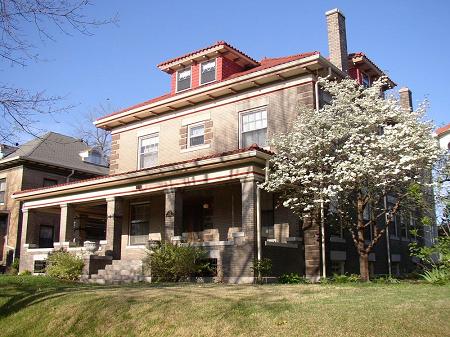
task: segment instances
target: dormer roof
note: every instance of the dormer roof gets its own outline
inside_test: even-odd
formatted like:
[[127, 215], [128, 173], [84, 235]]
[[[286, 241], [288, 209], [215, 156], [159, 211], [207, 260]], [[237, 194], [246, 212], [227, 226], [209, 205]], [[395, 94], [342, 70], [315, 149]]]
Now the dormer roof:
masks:
[[[365, 53], [361, 52], [356, 52], [348, 55], [349, 67], [357, 67], [368, 75], [372, 77], [376, 77], [387, 76], [376, 64], [367, 57]], [[396, 87], [396, 83], [394, 82], [388, 77], [389, 84], [390, 88]]]
[[219, 41], [214, 44], [204, 48], [164, 61], [157, 65], [159, 69], [170, 74], [177, 70], [192, 64], [200, 62], [219, 56], [219, 55], [227, 58], [244, 68], [249, 68], [259, 66], [258, 62], [246, 54], [224, 41]]

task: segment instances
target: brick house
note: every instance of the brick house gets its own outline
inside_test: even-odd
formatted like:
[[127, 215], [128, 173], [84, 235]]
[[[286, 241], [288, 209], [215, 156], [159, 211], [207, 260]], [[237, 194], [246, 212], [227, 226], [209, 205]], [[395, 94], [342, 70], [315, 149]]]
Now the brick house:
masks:
[[[80, 253], [88, 251], [85, 242], [95, 240], [95, 252], [86, 254], [88, 265], [85, 278], [103, 281], [134, 280], [125, 266], [139, 264], [149, 240], [164, 240], [201, 246], [207, 250], [213, 264], [217, 266], [216, 279], [226, 282], [253, 282], [252, 262], [257, 258], [268, 257], [273, 260], [273, 272], [275, 276], [288, 272], [297, 272], [313, 279], [320, 277], [320, 230], [278, 205], [276, 196], [260, 190], [257, 184], [265, 178], [265, 167], [272, 153], [266, 142], [275, 134], [288, 131], [295, 118], [299, 103], [318, 108], [327, 99], [317, 84], [318, 76], [330, 76], [337, 79], [350, 76], [367, 86], [384, 73], [362, 52], [348, 54], [347, 49], [344, 15], [338, 10], [326, 12], [330, 58], [316, 51], [257, 61], [224, 41], [160, 63], [157, 67], [170, 76], [171, 90], [166, 94], [103, 117], [95, 122], [96, 126], [112, 131], [112, 147], [110, 171], [108, 176], [17, 192], [14, 197], [23, 203], [22, 255], [20, 270], [31, 270], [52, 250], [36, 246], [35, 218], [43, 214], [52, 214], [59, 217], [59, 234], [54, 243], [55, 248], [65, 247], [69, 251]], [[341, 232], [326, 234], [326, 262], [329, 272], [358, 272], [358, 259], [351, 239]], [[412, 266], [406, 249], [410, 239], [399, 225], [392, 238], [392, 260], [399, 272], [406, 271]], [[386, 247], [380, 244], [370, 258], [372, 273], [387, 273]], [[92, 218], [104, 219], [105, 236], [94, 238], [88, 236], [82, 220]], [[406, 88], [400, 92], [403, 102], [411, 107], [411, 92]], [[108, 270], [125, 271], [119, 274]]]
[[[90, 150], [88, 146], [80, 140], [53, 132], [49, 132], [40, 138], [29, 141], [20, 146], [14, 147], [0, 144], [0, 266], [4, 267], [10, 264], [14, 257], [20, 255], [20, 232], [22, 219], [20, 209], [22, 204], [11, 197], [14, 192], [27, 189], [52, 186], [71, 181], [90, 178], [108, 173], [108, 167], [91, 163], [85, 155], [84, 161], [82, 156]], [[37, 241], [42, 247], [51, 245], [55, 236], [53, 222], [48, 218], [40, 220], [37, 236]]]

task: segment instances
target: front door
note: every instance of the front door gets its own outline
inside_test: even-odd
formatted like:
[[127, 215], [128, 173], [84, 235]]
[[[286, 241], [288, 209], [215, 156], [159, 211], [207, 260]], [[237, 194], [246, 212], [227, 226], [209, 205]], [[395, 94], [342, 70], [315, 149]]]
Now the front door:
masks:
[[43, 225], [40, 226], [39, 237], [39, 248], [53, 248], [53, 244], [54, 230], [53, 226]]

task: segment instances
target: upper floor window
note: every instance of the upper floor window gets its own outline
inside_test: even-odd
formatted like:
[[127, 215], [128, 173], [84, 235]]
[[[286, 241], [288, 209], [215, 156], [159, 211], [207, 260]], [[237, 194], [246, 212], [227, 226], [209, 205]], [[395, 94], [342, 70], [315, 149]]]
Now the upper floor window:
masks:
[[55, 179], [45, 178], [43, 180], [43, 187], [47, 187], [57, 185], [58, 183], [59, 182]]
[[140, 169], [149, 167], [156, 166], [158, 162], [159, 135], [157, 133], [146, 136], [139, 137], [139, 167]]
[[253, 144], [257, 144], [258, 146], [265, 147], [267, 144], [267, 112], [265, 109], [241, 114], [241, 147], [248, 147]]
[[201, 63], [200, 76], [200, 84], [204, 84], [212, 82], [216, 80], [216, 60], [214, 59], [215, 60], [211, 60]]
[[177, 71], [177, 79], [176, 86], [177, 92], [185, 90], [191, 88], [191, 67], [188, 67]]
[[0, 179], [0, 203], [4, 203], [5, 201], [6, 184], [6, 179]]
[[361, 84], [366, 88], [370, 87], [370, 77], [365, 73], [361, 73], [361, 79], [362, 83]]
[[194, 124], [188, 127], [188, 137], [189, 147], [192, 147], [205, 144], [205, 125], [203, 122], [199, 124]]

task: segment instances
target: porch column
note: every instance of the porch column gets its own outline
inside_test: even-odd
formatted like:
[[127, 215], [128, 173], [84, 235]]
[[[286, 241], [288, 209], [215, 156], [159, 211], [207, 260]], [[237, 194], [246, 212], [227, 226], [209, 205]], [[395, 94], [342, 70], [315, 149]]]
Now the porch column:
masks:
[[61, 246], [66, 245], [66, 247], [73, 238], [74, 217], [75, 215], [74, 207], [69, 204], [60, 204], [60, 225], [59, 242]]
[[164, 235], [163, 240], [170, 242], [175, 234], [175, 231], [179, 231], [181, 230], [180, 226], [182, 221], [182, 197], [181, 190], [177, 189], [166, 189], [165, 192], [165, 216]]
[[245, 238], [247, 242], [251, 242], [255, 247], [257, 254], [257, 258], [261, 259], [261, 240], [260, 236], [261, 226], [261, 208], [260, 204], [261, 192], [257, 185], [258, 180], [254, 178], [250, 178], [248, 179], [241, 179], [242, 201], [242, 230], [245, 234]]
[[106, 198], [107, 206], [107, 212], [106, 235], [106, 240], [107, 242], [105, 250], [105, 255], [113, 256], [114, 259], [119, 259], [121, 251], [121, 233], [123, 217], [123, 199], [116, 197]]
[[321, 251], [320, 244], [320, 229], [318, 211], [313, 211], [310, 213], [303, 215], [303, 228], [304, 244], [305, 266], [305, 273], [307, 278], [314, 282], [318, 281], [320, 279], [320, 275], [321, 259], [320, 255]]
[[27, 253], [27, 248], [26, 250], [25, 246], [27, 239], [28, 225], [30, 214], [29, 210], [28, 209], [24, 209], [23, 211], [22, 209], [22, 219], [21, 238], [20, 249], [19, 272], [23, 271], [27, 269], [26, 263], [26, 259], [25, 257]]

